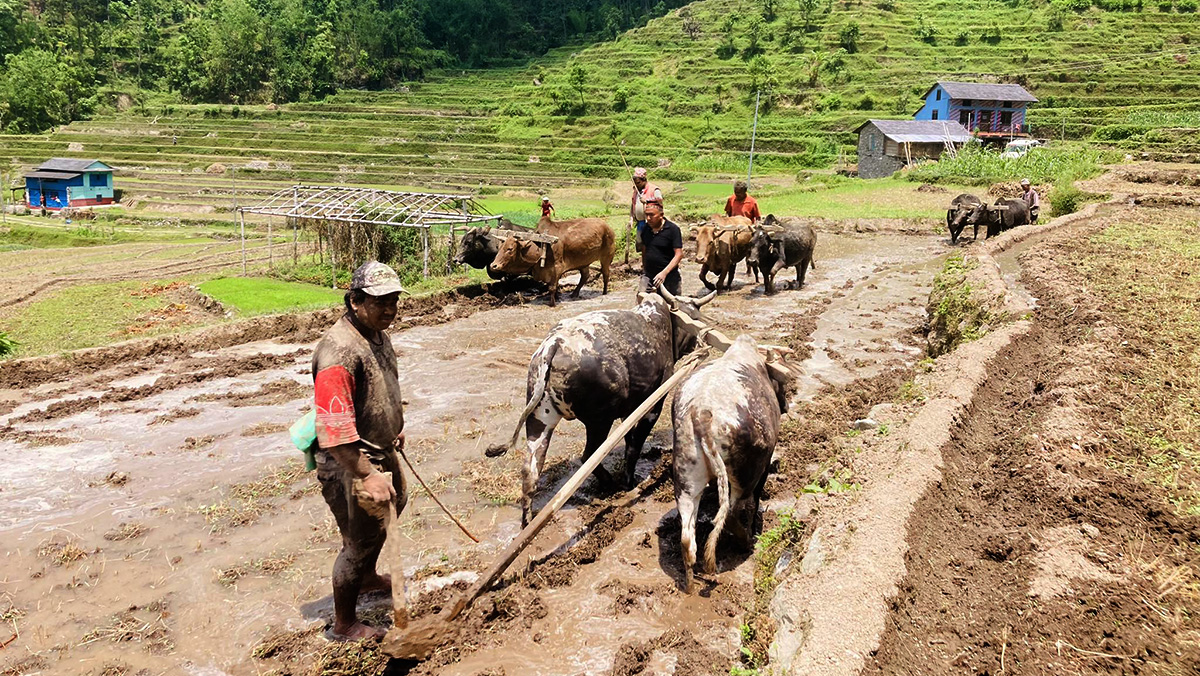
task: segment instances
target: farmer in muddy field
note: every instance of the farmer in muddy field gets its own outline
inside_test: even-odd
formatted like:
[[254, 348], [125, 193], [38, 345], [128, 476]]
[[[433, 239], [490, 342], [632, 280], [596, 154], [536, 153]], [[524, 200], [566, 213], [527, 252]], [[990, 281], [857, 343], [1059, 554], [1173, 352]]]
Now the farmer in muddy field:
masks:
[[681, 294], [681, 279], [678, 267], [683, 256], [681, 231], [677, 225], [665, 219], [662, 204], [652, 202], [645, 205], [646, 223], [641, 233], [643, 268], [643, 275], [639, 282], [639, 291], [643, 292], [664, 285], [669, 292], [676, 295]]
[[355, 613], [359, 594], [390, 590], [392, 580], [377, 573], [376, 564], [386, 537], [387, 509], [394, 509], [397, 517], [407, 503], [406, 486], [393, 443], [402, 448], [404, 419], [396, 356], [386, 330], [396, 317], [398, 298], [403, 290], [396, 272], [388, 266], [372, 260], [355, 270], [345, 301], [346, 312], [325, 334], [314, 349], [312, 368], [314, 376], [317, 442], [317, 472], [323, 495], [335, 518], [344, 544], [335, 562], [332, 575], [335, 618], [330, 632], [333, 639], [346, 640], [381, 637], [385, 631], [362, 624]]
[[726, 216], [743, 216], [750, 219], [751, 223], [756, 223], [762, 218], [756, 200], [748, 194], [748, 186], [745, 180], [737, 180], [734, 184], [734, 194], [727, 199], [724, 210]]
[[1029, 178], [1021, 179], [1020, 185], [1022, 190], [1022, 198], [1026, 203], [1029, 209], [1030, 215], [1030, 224], [1037, 224], [1038, 216], [1040, 209], [1040, 198], [1036, 190], [1032, 187]]

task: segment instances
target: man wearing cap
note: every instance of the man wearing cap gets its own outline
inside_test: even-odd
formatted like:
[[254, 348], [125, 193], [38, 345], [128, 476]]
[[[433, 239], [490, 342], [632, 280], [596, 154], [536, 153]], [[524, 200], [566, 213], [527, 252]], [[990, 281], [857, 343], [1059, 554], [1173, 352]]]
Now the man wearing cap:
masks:
[[678, 266], [683, 256], [681, 231], [677, 225], [665, 219], [662, 205], [657, 203], [648, 203], [645, 208], [646, 222], [641, 232], [643, 268], [643, 276], [639, 282], [639, 292], [662, 285], [673, 294], [677, 295], [681, 293], [681, 280]]
[[312, 370], [314, 376], [317, 442], [317, 473], [323, 496], [336, 520], [344, 544], [334, 564], [332, 578], [335, 617], [330, 635], [339, 641], [381, 637], [384, 630], [365, 625], [357, 619], [356, 604], [360, 593], [391, 590], [391, 579], [376, 572], [376, 563], [386, 537], [387, 509], [394, 508], [397, 517], [407, 503], [406, 486], [393, 444], [404, 446], [404, 419], [396, 356], [386, 330], [396, 317], [398, 298], [403, 289], [395, 270], [373, 260], [356, 269], [344, 300], [347, 312], [326, 332], [313, 351]]
[[542, 218], [550, 218], [554, 210], [554, 208], [548, 196], [543, 196], [541, 200]]
[[1021, 180], [1020, 184], [1023, 192], [1022, 198], [1026, 203], [1029, 208], [1030, 216], [1030, 223], [1035, 224], [1038, 219], [1038, 215], [1040, 208], [1040, 198], [1037, 192], [1031, 186], [1029, 179], [1026, 178]]
[[661, 189], [648, 181], [647, 170], [642, 167], [635, 167], [632, 178], [634, 189], [632, 197], [630, 214], [632, 223], [636, 224], [635, 234], [636, 232], [637, 251], [642, 252], [642, 232], [646, 223], [645, 210], [646, 205], [652, 203], [663, 204], [663, 197]]
[[734, 183], [734, 194], [728, 198], [725, 207], [725, 216], [743, 216], [750, 219], [752, 223], [756, 223], [762, 218], [756, 200], [747, 193], [748, 187], [745, 181], [739, 180]]

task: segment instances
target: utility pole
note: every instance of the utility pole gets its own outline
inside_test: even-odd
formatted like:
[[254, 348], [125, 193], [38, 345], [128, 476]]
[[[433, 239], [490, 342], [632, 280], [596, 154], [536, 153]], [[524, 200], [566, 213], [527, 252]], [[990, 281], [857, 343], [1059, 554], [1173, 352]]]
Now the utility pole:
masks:
[[4, 194], [8, 189], [8, 175], [6, 171], [2, 174], [0, 174], [0, 216], [5, 227], [7, 223], [7, 210], [6, 199]]
[[756, 135], [757, 123], [758, 119], [761, 90], [756, 90], [756, 99], [754, 121], [753, 123], [749, 162], [747, 177], [747, 184], [749, 184], [752, 172]]

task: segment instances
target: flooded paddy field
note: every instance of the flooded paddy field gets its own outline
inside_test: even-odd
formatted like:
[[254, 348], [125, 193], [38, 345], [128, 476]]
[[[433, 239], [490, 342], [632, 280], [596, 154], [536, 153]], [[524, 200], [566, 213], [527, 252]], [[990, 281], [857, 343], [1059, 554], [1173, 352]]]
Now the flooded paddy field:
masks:
[[[307, 673], [326, 645], [320, 634], [332, 613], [328, 573], [340, 544], [335, 525], [285, 430], [311, 402], [311, 336], [304, 342], [263, 341], [169, 357], [146, 356], [1, 392], [7, 412], [0, 416], [0, 538], [4, 560], [0, 583], [0, 642], [13, 636], [0, 658], [12, 673], [170, 673], [215, 674]], [[725, 673], [737, 657], [743, 613], [755, 579], [749, 554], [723, 550], [719, 574], [702, 578], [699, 595], [680, 592], [679, 523], [670, 489], [670, 416], [663, 415], [638, 468], [639, 489], [625, 495], [600, 494], [590, 481], [510, 569], [500, 586], [468, 613], [460, 639], [411, 673], [510, 674], [696, 673], [698, 663]], [[469, 584], [520, 529], [518, 454], [488, 460], [482, 450], [510, 436], [524, 402], [527, 360], [556, 321], [590, 310], [633, 306], [634, 280], [623, 279], [602, 296], [595, 285], [551, 309], [542, 297], [516, 295], [504, 303], [430, 306], [421, 311], [444, 315], [438, 324], [400, 317], [403, 328], [392, 332], [405, 399], [409, 458], [442, 500], [483, 541], [476, 546], [461, 535], [410, 477], [410, 504], [399, 521], [400, 559], [387, 565], [408, 577], [407, 598], [418, 610], [445, 603], [459, 586]], [[885, 232], [855, 234], [819, 232], [815, 263], [802, 289], [793, 289], [794, 270], [779, 273], [776, 296], [765, 297], [740, 268], [734, 288], [704, 308], [712, 324], [730, 336], [747, 331], [763, 342], [791, 346], [804, 375], [795, 396], [800, 403], [920, 360], [928, 287], [948, 248], [944, 235]], [[565, 421], [554, 436], [536, 504], [540, 507], [580, 464], [583, 425]], [[364, 599], [363, 616], [378, 623], [391, 616], [387, 598]], [[698, 266], [686, 262], [683, 292], [699, 295]], [[605, 464], [620, 467], [620, 447]]]

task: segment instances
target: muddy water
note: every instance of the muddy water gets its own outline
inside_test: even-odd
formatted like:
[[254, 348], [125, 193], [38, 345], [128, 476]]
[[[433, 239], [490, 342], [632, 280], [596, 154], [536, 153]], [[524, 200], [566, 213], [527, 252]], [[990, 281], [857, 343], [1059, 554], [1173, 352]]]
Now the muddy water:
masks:
[[[229, 508], [246, 505], [246, 490], [232, 496], [230, 485], [262, 478], [296, 455], [284, 431], [254, 437], [255, 424], [290, 424], [307, 407], [305, 398], [264, 406], [235, 407], [228, 401], [193, 401], [198, 396], [250, 391], [283, 378], [309, 384], [307, 347], [267, 341], [196, 355], [198, 369], [208, 360], [259, 353], [295, 354], [294, 362], [276, 368], [169, 390], [141, 400], [100, 405], [70, 416], [15, 426], [16, 432], [49, 435], [51, 442], [8, 435], [0, 440], [0, 534], [5, 560], [0, 580], [0, 613], [9, 602], [21, 612], [12, 624], [19, 637], [0, 657], [40, 655], [53, 673], [88, 673], [112, 662], [155, 673], [256, 674], [250, 651], [270, 627], [299, 628], [330, 616], [327, 574], [339, 542], [311, 477], [262, 500], [238, 526], [222, 520]], [[605, 297], [585, 290], [583, 299], [548, 308], [542, 302], [485, 311], [446, 324], [405, 330], [393, 336], [406, 398], [410, 458], [447, 504], [484, 542], [471, 547], [410, 480], [412, 500], [401, 521], [401, 567], [410, 574], [431, 563], [453, 568], [484, 563], [518, 531], [518, 509], [503, 499], [515, 489], [516, 457], [482, 461], [482, 449], [510, 436], [523, 399], [527, 359], [555, 321], [584, 311], [632, 304], [632, 281]], [[801, 291], [784, 287], [795, 273], [780, 273], [779, 294], [767, 298], [740, 273], [734, 291], [721, 295], [705, 312], [729, 334], [748, 331], [775, 344], [787, 338], [791, 314], [815, 317], [800, 397], [814, 397], [822, 385], [844, 383], [920, 357], [912, 329], [921, 323], [931, 275], [946, 247], [939, 238], [896, 234], [821, 235], [816, 263]], [[571, 586], [539, 592], [547, 613], [528, 628], [504, 634], [443, 673], [474, 674], [486, 667], [504, 666], [508, 673], [570, 674], [606, 673], [623, 642], [644, 640], [681, 626], [728, 655], [736, 652], [738, 617], [710, 596], [687, 597], [674, 589], [679, 565], [654, 532], [673, 518], [673, 503], [642, 499], [632, 504], [633, 520], [592, 564], [581, 566]], [[543, 500], [577, 466], [583, 426], [567, 421], [556, 433], [548, 465], [559, 465], [555, 480], [543, 481]], [[533, 545], [529, 557], [541, 557], [572, 541], [587, 524], [571, 503]], [[0, 419], [0, 425], [55, 401], [102, 394], [61, 388], [24, 394], [31, 400]], [[752, 568], [740, 559], [727, 560], [718, 589], [748, 589]], [[650, 588], [624, 612], [613, 611], [615, 581]], [[62, 566], [39, 548], [66, 541], [78, 546], [83, 558]], [[108, 387], [148, 385], [172, 367], [163, 363]], [[148, 527], [146, 535], [122, 541], [103, 536], [123, 522]], [[112, 616], [123, 611], [136, 613], [141, 631], [121, 633]], [[701, 290], [691, 263], [684, 270], [684, 292]], [[669, 426], [663, 421], [650, 444], [669, 447]], [[129, 476], [121, 486], [103, 482], [112, 471]], [[161, 624], [170, 646], [150, 635]], [[657, 459], [649, 456], [640, 467], [644, 477]]]

